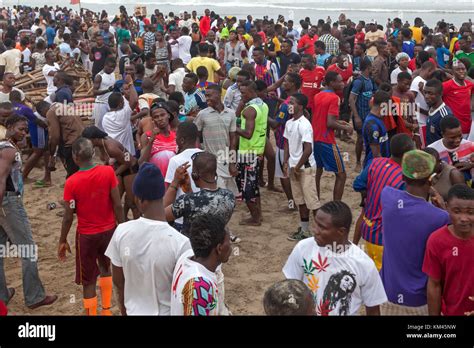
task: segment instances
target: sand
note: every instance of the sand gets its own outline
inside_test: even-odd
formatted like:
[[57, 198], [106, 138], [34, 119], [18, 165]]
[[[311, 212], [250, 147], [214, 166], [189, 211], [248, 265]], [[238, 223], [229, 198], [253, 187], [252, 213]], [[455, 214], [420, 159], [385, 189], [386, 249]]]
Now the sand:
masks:
[[[281, 270], [296, 243], [287, 240], [287, 235], [298, 228], [298, 212], [285, 213], [280, 211], [286, 207], [286, 200], [283, 193], [268, 192], [265, 188], [261, 190], [262, 198], [263, 222], [261, 227], [243, 227], [238, 225], [239, 220], [248, 213], [244, 203], [239, 203], [230, 222], [230, 229], [243, 240], [234, 246], [233, 253], [228, 263], [222, 267], [225, 275], [226, 301], [233, 315], [257, 315], [264, 314], [262, 302], [264, 291], [275, 282], [284, 279]], [[59, 209], [47, 210], [47, 204], [51, 202], [60, 202], [62, 198], [62, 190], [61, 186], [64, 182], [65, 173], [62, 168], [52, 174], [54, 186], [49, 188], [34, 189], [31, 184], [26, 184], [24, 202], [32, 228], [34, 239], [38, 246], [39, 258], [38, 262], [40, 276], [47, 293], [59, 295], [56, 304], [30, 311], [24, 304], [21, 275], [21, 261], [17, 259], [6, 259], [5, 268], [8, 286], [16, 288], [16, 294], [8, 306], [11, 315], [83, 315], [82, 298], [82, 288], [74, 283], [75, 275], [74, 237], [76, 224], [74, 224], [67, 238], [74, 254], [68, 254], [68, 259], [61, 263], [57, 258], [57, 250], [62, 218], [56, 215]], [[352, 190], [352, 183], [356, 175], [353, 169], [355, 164], [354, 145], [340, 142], [341, 152], [347, 152], [345, 165], [348, 172], [343, 200], [351, 207], [355, 221], [360, 212], [360, 195]], [[322, 178], [321, 197], [322, 203], [332, 200], [334, 177], [333, 173], [324, 173]], [[43, 172], [35, 167], [31, 175], [31, 179], [40, 179]], [[120, 314], [115, 304], [111, 311], [116, 315]], [[278, 178], [275, 182], [279, 186]]]

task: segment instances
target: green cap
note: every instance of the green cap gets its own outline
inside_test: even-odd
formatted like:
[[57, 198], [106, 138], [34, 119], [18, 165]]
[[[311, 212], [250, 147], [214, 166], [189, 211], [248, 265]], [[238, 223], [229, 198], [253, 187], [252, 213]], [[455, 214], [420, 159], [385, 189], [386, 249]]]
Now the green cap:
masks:
[[419, 180], [428, 178], [433, 173], [435, 166], [435, 160], [433, 156], [423, 151], [419, 150], [412, 150], [405, 153], [402, 160], [402, 167], [403, 175], [411, 179]]

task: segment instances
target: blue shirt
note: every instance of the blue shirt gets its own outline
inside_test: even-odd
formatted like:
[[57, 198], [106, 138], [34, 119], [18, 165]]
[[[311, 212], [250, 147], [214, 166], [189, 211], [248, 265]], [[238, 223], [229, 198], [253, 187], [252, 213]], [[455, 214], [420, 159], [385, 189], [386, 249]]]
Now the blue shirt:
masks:
[[47, 41], [48, 45], [50, 45], [54, 44], [54, 40], [56, 33], [55, 29], [51, 27], [47, 27], [46, 32]]
[[368, 165], [373, 158], [373, 154], [370, 145], [378, 144], [380, 148], [380, 157], [390, 157], [389, 143], [388, 134], [384, 123], [382, 119], [376, 116], [371, 113], [370, 112], [364, 121], [362, 132], [366, 155], [364, 161], [364, 167]]
[[317, 65], [323, 67], [325, 66], [325, 62], [328, 57], [330, 57], [330, 54], [328, 53], [323, 54], [325, 55], [317, 55]]
[[290, 118], [290, 116], [288, 110], [288, 105], [290, 98], [289, 96], [280, 106], [278, 114], [275, 119], [279, 124], [278, 128], [275, 130], [275, 134], [276, 144], [278, 148], [284, 150], [285, 139], [283, 135], [284, 133], [286, 123]]
[[444, 46], [436, 48], [437, 58], [437, 62], [440, 68], [444, 68], [446, 64], [445, 57], [443, 56], [447, 55], [449, 60], [450, 51], [445, 47]]
[[375, 84], [371, 79], [364, 76], [360, 76], [354, 81], [352, 86], [351, 93], [357, 96], [356, 104], [357, 112], [363, 121], [370, 112], [370, 107], [369, 103], [372, 97], [376, 90]]
[[404, 41], [402, 47], [402, 51], [406, 53], [410, 56], [410, 60], [411, 59], [414, 57], [414, 46], [415, 46], [413, 42], [411, 41]]
[[58, 88], [56, 92], [55, 93], [54, 92], [55, 96], [54, 102], [61, 103], [73, 103], [73, 95], [71, 90], [70, 87], [66, 86], [61, 86], [63, 87]]
[[426, 144], [427, 146], [442, 138], [441, 130], [440, 127], [440, 123], [443, 118], [447, 116], [453, 116], [451, 109], [443, 103], [434, 111], [429, 111], [428, 116], [426, 123]]

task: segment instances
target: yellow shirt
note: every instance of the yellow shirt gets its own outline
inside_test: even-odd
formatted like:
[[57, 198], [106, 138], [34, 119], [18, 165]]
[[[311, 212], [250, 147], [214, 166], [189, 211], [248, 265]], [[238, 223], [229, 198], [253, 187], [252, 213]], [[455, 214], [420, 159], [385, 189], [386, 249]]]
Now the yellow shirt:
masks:
[[206, 67], [206, 68], [208, 72], [208, 77], [207, 81], [210, 82], [215, 82], [215, 72], [217, 72], [221, 67], [219, 63], [214, 59], [206, 57], [202, 57], [198, 56], [193, 58], [189, 61], [187, 65], [187, 69], [195, 73], [196, 73], [198, 67], [202, 66]]
[[450, 47], [449, 48], [450, 52], [454, 54], [455, 53], [457, 52], [454, 52], [454, 47], [457, 41], [458, 41], [458, 37], [453, 37], [450, 43]]
[[417, 44], [421, 44], [422, 42], [422, 28], [416, 27], [412, 26], [414, 27], [410, 27], [411, 30], [413, 34], [412, 37], [412, 39], [416, 41]]
[[272, 40], [273, 44], [274, 42], [275, 48], [275, 52], [279, 52], [281, 49], [281, 45], [279, 39], [276, 37], [275, 36]]

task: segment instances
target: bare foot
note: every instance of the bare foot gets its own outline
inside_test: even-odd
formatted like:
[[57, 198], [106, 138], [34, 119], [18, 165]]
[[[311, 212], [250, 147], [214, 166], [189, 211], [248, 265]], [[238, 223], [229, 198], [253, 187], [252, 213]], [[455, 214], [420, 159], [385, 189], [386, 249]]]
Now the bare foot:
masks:
[[261, 226], [261, 222], [260, 221], [256, 221], [252, 218], [247, 218], [249, 219], [242, 219], [239, 223], [239, 225], [256, 226]]
[[282, 190], [278, 188], [273, 185], [270, 186], [269, 184], [267, 187], [268, 192], [269, 191], [270, 191], [278, 193], [283, 193], [283, 190]]
[[259, 187], [266, 187], [267, 185], [267, 183], [265, 181], [261, 180], [259, 182]]
[[356, 164], [355, 169], [354, 167], [355, 172], [360, 172], [362, 168], [361, 165], [361, 163], [359, 162], [357, 163]]

